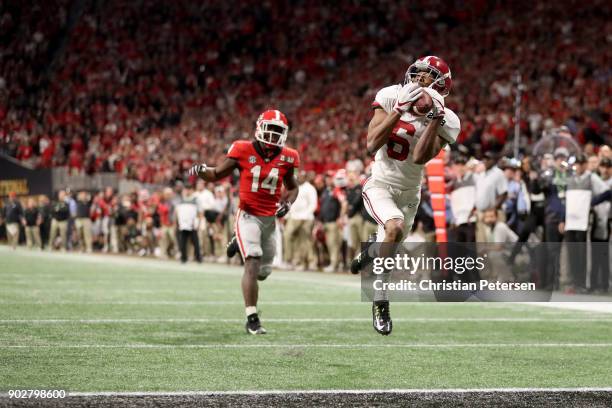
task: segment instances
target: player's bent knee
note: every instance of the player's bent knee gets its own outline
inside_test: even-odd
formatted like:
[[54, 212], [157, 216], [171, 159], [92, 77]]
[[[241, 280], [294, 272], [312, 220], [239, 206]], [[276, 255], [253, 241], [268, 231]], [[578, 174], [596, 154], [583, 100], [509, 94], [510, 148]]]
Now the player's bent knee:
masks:
[[404, 221], [401, 219], [393, 219], [388, 221], [385, 225], [385, 235], [388, 240], [396, 242], [402, 239], [404, 228]]
[[272, 269], [271, 265], [262, 265], [259, 270], [258, 275], [257, 273], [257, 278], [259, 281], [263, 281], [264, 280], [271, 274], [272, 270]]
[[261, 257], [248, 256], [245, 260], [245, 274], [250, 274], [257, 275], [260, 268], [261, 261]]

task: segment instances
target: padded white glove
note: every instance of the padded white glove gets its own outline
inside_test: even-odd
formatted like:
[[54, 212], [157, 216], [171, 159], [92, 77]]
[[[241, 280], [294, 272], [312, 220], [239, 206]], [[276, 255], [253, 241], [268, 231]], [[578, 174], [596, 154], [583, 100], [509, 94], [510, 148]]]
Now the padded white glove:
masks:
[[414, 83], [408, 83], [399, 90], [397, 99], [393, 107], [394, 111], [401, 115], [402, 114], [409, 110], [412, 105], [422, 94], [424, 88], [421, 88], [418, 84]]

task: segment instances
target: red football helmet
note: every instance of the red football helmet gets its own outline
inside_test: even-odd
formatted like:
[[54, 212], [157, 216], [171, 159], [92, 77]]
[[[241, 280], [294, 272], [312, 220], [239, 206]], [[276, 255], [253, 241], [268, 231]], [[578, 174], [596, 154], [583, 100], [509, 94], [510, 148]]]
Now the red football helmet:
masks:
[[447, 96], [450, 92], [452, 84], [452, 80], [450, 68], [446, 62], [440, 58], [435, 56], [426, 56], [418, 59], [408, 68], [405, 77], [405, 84], [409, 82], [416, 82], [418, 75], [424, 72], [430, 74], [433, 80], [433, 83], [429, 85], [443, 96]]
[[287, 137], [289, 128], [286, 116], [281, 112], [277, 110], [265, 110], [258, 118], [256, 124], [255, 138], [259, 141], [266, 144], [281, 147], [285, 144]]

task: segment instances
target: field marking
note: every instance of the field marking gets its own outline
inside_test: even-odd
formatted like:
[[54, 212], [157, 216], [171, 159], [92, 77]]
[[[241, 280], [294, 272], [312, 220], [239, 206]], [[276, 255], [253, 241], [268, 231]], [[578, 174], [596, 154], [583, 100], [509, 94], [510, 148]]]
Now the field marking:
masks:
[[[88, 301], [26, 301], [8, 301], [0, 300], [0, 305], [239, 305], [243, 306], [244, 302], [238, 299], [236, 300], [136, 300], [132, 301], [112, 300]], [[289, 306], [294, 305], [305, 306], [312, 305], [316, 306], [323, 305], [358, 305], [367, 306], [371, 305], [371, 301], [362, 301], [358, 300], [348, 301], [303, 300], [264, 300], [259, 302], [264, 305], [280, 305]], [[446, 307], [456, 309], [458, 303], [416, 302], [395, 302], [394, 307], [410, 306], [411, 307], [424, 307], [434, 305], [437, 307]], [[489, 309], [511, 309], [517, 311], [533, 311], [532, 307], [512, 307], [509, 305], [503, 306], [499, 304], [468, 302], [460, 305], [469, 305], [475, 307], [483, 307]]]
[[6, 345], [0, 344], [0, 349], [34, 349], [38, 348], [53, 349], [236, 349], [281, 348], [285, 349], [304, 348], [360, 349], [365, 348], [509, 348], [530, 348], [588, 348], [592, 347], [599, 348], [612, 348], [612, 343], [445, 343], [436, 343], [432, 344], [416, 343], [378, 344], [374, 343], [358, 344], [326, 344], [322, 343], [310, 344], [274, 344], [270, 343], [256, 344], [249, 343], [241, 344], [121, 344], [72, 344], [58, 343], [56, 344]]
[[67, 396], [84, 397], [109, 396], [196, 396], [207, 396], [258, 395], [309, 394], [390, 394], [429, 394], [433, 393], [446, 394], [479, 393], [536, 393], [559, 392], [563, 393], [570, 392], [612, 392], [612, 387], [567, 387], [565, 388], [483, 388], [419, 389], [344, 389], [335, 390], [333, 389], [309, 390], [251, 390], [229, 391], [186, 391], [170, 392], [156, 391], [148, 392], [144, 391], [128, 392], [69, 392]]
[[[0, 319], [0, 324], [97, 324], [116, 323], [121, 324], [172, 323], [243, 323], [245, 319], [227, 318], [143, 318], [126, 318], [124, 319]], [[548, 317], [538, 318], [506, 318], [484, 317], [480, 318], [476, 317], [438, 318], [423, 318], [417, 317], [413, 318], [406, 317], [392, 319], [398, 322], [474, 322], [550, 322], [612, 322], [612, 318], [552, 318]], [[349, 317], [345, 318], [266, 318], [264, 322], [293, 323], [317, 323], [370, 322], [372, 318], [358, 317]]]
[[[242, 266], [226, 264], [205, 262], [201, 264], [179, 264], [178, 261], [153, 258], [130, 257], [125, 255], [109, 254], [57, 253], [59, 252], [33, 251], [21, 248], [12, 251], [6, 245], [0, 245], [0, 251], [27, 258], [33, 257], [59, 259], [67, 261], [112, 265], [121, 265], [129, 267], [136, 267], [144, 273], [150, 273], [152, 269], [173, 273], [184, 273], [212, 275], [233, 275], [237, 277], [243, 275]], [[295, 282], [349, 288], [361, 288], [361, 283], [354, 276], [335, 274], [324, 274], [320, 272], [286, 271], [275, 269], [273, 273], [275, 280], [280, 281]]]
[[[226, 301], [222, 300], [200, 301], [168, 301], [160, 300], [158, 301], [68, 301], [37, 301], [33, 302], [11, 301], [0, 301], [1, 305], [237, 305], [244, 306], [244, 301], [238, 300]], [[288, 306], [295, 305], [299, 306], [320, 305], [366, 305], [370, 302], [352, 301], [308, 301], [290, 300], [284, 301], [261, 301], [260, 303], [266, 305], [279, 305]]]
[[524, 302], [523, 304], [531, 306], [536, 306], [544, 308], [552, 308], [564, 310], [587, 312], [607, 313], [608, 314], [612, 313], [612, 298], [609, 298], [609, 301], [585, 302]]
[[[415, 389], [327, 389], [285, 390], [249, 390], [227, 391], [129, 391], [125, 392], [117, 391], [102, 391], [68, 392], [66, 397], [168, 397], [191, 396], [224, 396], [279, 395], [322, 394], [343, 394], [347, 395], [366, 394], [453, 394], [476, 393], [564, 393], [587, 392], [612, 392], [612, 387], [565, 387], [563, 388], [461, 388]], [[8, 393], [0, 392], [0, 398], [9, 398]]]

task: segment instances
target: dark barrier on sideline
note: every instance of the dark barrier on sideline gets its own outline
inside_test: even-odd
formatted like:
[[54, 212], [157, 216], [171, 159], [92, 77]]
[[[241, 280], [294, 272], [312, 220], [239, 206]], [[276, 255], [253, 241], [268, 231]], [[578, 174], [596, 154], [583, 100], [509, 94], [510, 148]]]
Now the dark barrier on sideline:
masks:
[[0, 154], [0, 198], [8, 196], [9, 192], [14, 192], [20, 196], [27, 196], [43, 194], [51, 196], [52, 192], [52, 179], [51, 170], [47, 169], [32, 169], [21, 164], [16, 160], [7, 156]]

